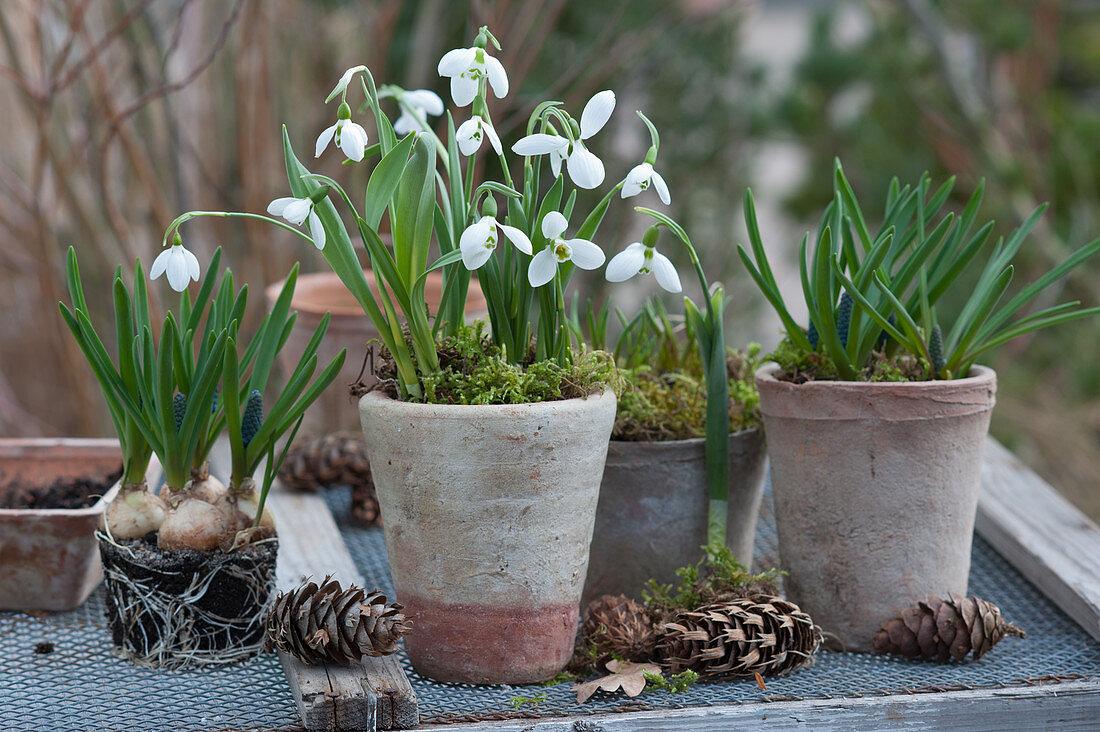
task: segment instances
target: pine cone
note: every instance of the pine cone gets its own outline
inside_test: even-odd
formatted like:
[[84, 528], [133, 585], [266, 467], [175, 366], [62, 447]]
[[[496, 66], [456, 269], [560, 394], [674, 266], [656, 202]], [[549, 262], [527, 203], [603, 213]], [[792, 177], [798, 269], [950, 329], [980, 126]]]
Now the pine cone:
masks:
[[904, 610], [898, 616], [887, 621], [875, 635], [873, 645], [876, 652], [897, 654], [912, 658], [934, 659], [941, 664], [951, 659], [960, 661], [972, 650], [976, 661], [1007, 635], [1027, 637], [1023, 630], [1004, 620], [998, 607], [980, 598], [961, 598], [950, 594], [947, 600], [928, 596], [926, 600]]
[[380, 524], [379, 506], [373, 483], [365, 444], [361, 437], [353, 433], [334, 433], [291, 448], [279, 472], [279, 477], [283, 484], [293, 489], [313, 491], [340, 485], [350, 485], [352, 489], [351, 515], [358, 523], [365, 526], [375, 526]]
[[589, 603], [580, 632], [585, 663], [594, 663], [598, 667], [613, 657], [637, 663], [652, 662], [655, 653], [658, 633], [652, 617], [643, 605], [623, 595], [602, 595]]
[[673, 622], [663, 624], [657, 650], [659, 662], [673, 674], [692, 669], [704, 678], [737, 677], [752, 677], [756, 673], [763, 675], [780, 675], [810, 664], [822, 641], [821, 631], [797, 605], [772, 595], [761, 594], [724, 603], [705, 606], [695, 611], [681, 611]]
[[411, 629], [398, 603], [387, 604], [385, 596], [376, 590], [369, 593], [353, 585], [342, 591], [339, 583], [327, 576], [320, 586], [312, 581], [288, 593], [279, 593], [267, 616], [265, 626], [265, 650], [277, 649], [291, 654], [304, 663], [311, 664], [326, 662], [342, 665], [360, 661], [364, 656], [378, 657], [394, 653], [397, 649], [397, 641]]

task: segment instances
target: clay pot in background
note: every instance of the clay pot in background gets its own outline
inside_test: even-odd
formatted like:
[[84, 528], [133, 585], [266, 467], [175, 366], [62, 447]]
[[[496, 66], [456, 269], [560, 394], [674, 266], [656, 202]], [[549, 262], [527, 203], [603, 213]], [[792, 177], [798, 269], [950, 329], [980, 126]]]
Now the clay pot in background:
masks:
[[[706, 477], [704, 438], [658, 442], [611, 440], [601, 488], [588, 575], [581, 606], [602, 594], [624, 594], [638, 599], [649, 578], [666, 585], [677, 582], [676, 569], [697, 563], [703, 557], [701, 548], [707, 541], [709, 498]], [[760, 429], [753, 428], [730, 434], [730, 466], [727, 523], [727, 544], [742, 564], [751, 568], [756, 521], [765, 479], [764, 435]]]
[[966, 594], [984, 445], [995, 397], [996, 377], [991, 369], [975, 365], [969, 378], [943, 381], [888, 383], [818, 381], [796, 384], [776, 379], [780, 368], [772, 363], [756, 373], [768, 446], [781, 562], [787, 594], [823, 628], [830, 646], [871, 652], [874, 633], [889, 617], [929, 595]]
[[436, 405], [402, 402], [374, 392], [360, 399], [362, 425], [382, 513], [388, 557], [397, 597], [416, 630], [404, 639], [411, 663], [419, 673], [443, 682], [528, 684], [551, 678], [565, 666], [573, 651], [603, 468], [617, 405], [612, 391], [586, 398], [518, 405]]
[[[300, 434], [316, 436], [341, 431], [359, 431], [359, 417], [354, 398], [348, 394], [348, 386], [356, 381], [362, 368], [368, 341], [378, 338], [378, 331], [358, 302], [333, 272], [299, 275], [290, 308], [299, 314], [285, 346], [279, 353], [278, 360], [285, 375], [291, 373], [324, 314], [331, 313], [328, 329], [318, 351], [318, 364], [329, 363], [343, 347], [347, 349], [347, 355], [340, 373], [326, 391], [306, 410]], [[468, 322], [488, 316], [486, 301], [476, 281], [470, 281], [467, 295], [466, 318]], [[431, 272], [426, 276], [425, 297], [431, 312], [436, 312], [442, 295], [443, 278], [441, 272]], [[265, 292], [269, 309], [273, 306], [283, 286], [283, 281], [269, 286]], [[362, 375], [363, 384], [369, 385], [375, 381], [368, 364]], [[364, 273], [372, 290], [378, 292], [374, 274], [367, 269]]]

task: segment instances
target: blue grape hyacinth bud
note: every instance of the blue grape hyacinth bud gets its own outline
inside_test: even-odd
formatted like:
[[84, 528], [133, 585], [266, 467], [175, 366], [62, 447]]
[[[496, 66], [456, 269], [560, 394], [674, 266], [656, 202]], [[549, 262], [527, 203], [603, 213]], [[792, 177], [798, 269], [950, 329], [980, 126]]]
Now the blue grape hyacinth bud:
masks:
[[177, 392], [173, 398], [173, 409], [175, 424], [177, 432], [180, 430], [184, 419], [187, 403], [187, 398], [185, 394]]
[[944, 349], [942, 331], [938, 323], [932, 326], [929, 341], [929, 354], [931, 358], [934, 373], [938, 373], [942, 371], [946, 365], [946, 360], [944, 356]]
[[849, 328], [853, 305], [853, 298], [845, 291], [841, 296], [839, 303], [836, 322], [839, 339], [843, 348], [847, 347], [848, 336]]
[[[891, 336], [883, 329], [878, 337], [875, 346], [875, 350], [882, 351], [892, 340]], [[896, 326], [896, 315], [892, 312], [887, 320], [892, 326]]]
[[247, 400], [242, 419], [242, 427], [241, 431], [243, 444], [247, 446], [263, 424], [263, 402], [261, 393], [257, 390], [253, 390], [250, 394]]
[[812, 349], [816, 350], [819, 342], [819, 335], [814, 323], [811, 318], [806, 334]]

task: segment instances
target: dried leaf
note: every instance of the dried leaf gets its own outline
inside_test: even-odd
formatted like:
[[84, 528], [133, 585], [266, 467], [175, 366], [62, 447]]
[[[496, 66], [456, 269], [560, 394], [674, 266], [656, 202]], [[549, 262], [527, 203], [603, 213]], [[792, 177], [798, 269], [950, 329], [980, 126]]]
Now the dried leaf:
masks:
[[606, 676], [574, 686], [573, 690], [577, 691], [577, 703], [583, 703], [588, 699], [598, 690], [613, 692], [620, 689], [629, 697], [634, 697], [640, 694], [646, 685], [645, 672], [660, 674], [660, 668], [656, 664], [648, 663], [641, 664], [629, 662], [621, 663], [615, 659], [607, 663], [607, 669], [612, 672]]
[[762, 676], [759, 672], [754, 672], [756, 682], [761, 690], [766, 690], [766, 686]]

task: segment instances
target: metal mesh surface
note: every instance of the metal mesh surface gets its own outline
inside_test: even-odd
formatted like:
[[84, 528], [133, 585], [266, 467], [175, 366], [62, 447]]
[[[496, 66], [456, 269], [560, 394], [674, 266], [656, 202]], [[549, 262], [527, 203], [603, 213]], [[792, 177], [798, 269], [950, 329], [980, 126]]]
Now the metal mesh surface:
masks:
[[[582, 707], [567, 683], [555, 686], [491, 687], [436, 683], [416, 675], [402, 653], [402, 662], [417, 693], [423, 722], [450, 722], [698, 706], [805, 698], [849, 697], [962, 688], [994, 688], [1054, 677], [1100, 678], [1100, 645], [1056, 608], [985, 543], [975, 539], [970, 592], [1000, 605], [1007, 619], [1027, 629], [1028, 639], [1007, 638], [981, 661], [944, 666], [871, 655], [821, 652], [816, 665], [787, 677], [768, 679], [765, 691], [751, 681], [699, 683], [680, 695], [648, 691], [635, 699], [599, 692]], [[57, 614], [0, 613], [0, 730], [205, 730], [297, 728], [298, 713], [277, 660], [270, 654], [220, 669], [165, 671], [138, 668], [113, 656], [104, 614], [102, 587], [79, 610]], [[349, 491], [329, 491], [328, 498], [349, 549], [367, 582], [392, 595], [381, 529], [356, 529], [348, 519]], [[776, 560], [774, 524], [770, 515], [770, 497], [766, 497], [756, 537], [757, 566], [771, 566]], [[546, 696], [537, 706], [512, 707], [515, 696], [534, 697]], [[51, 654], [35, 653], [37, 643], [53, 643]]]

